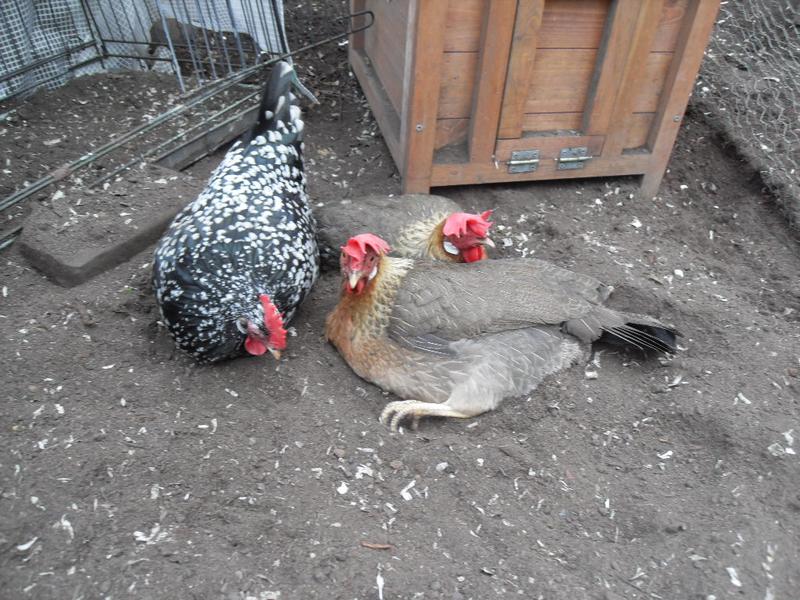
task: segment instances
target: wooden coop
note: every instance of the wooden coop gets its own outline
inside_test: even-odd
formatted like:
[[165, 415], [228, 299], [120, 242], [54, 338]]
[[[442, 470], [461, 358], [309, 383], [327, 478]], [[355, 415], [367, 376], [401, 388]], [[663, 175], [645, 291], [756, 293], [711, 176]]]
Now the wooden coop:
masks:
[[350, 63], [367, 97], [402, 178], [404, 192], [426, 192], [433, 186], [642, 174], [642, 194], [655, 195], [663, 175], [720, 5], [719, 0], [350, 0], [353, 13], [368, 9], [374, 13], [374, 26], [353, 36], [350, 46]]

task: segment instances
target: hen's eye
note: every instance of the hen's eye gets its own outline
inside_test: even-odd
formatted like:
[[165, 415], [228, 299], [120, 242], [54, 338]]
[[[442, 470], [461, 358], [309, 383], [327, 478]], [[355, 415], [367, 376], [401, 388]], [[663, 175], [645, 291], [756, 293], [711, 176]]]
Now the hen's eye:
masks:
[[244, 317], [240, 317], [236, 322], [237, 329], [242, 333], [246, 333], [247, 332], [248, 324], [248, 320]]
[[459, 251], [456, 246], [449, 241], [448, 240], [444, 240], [443, 245], [444, 250], [448, 253], [452, 255], [458, 255]]

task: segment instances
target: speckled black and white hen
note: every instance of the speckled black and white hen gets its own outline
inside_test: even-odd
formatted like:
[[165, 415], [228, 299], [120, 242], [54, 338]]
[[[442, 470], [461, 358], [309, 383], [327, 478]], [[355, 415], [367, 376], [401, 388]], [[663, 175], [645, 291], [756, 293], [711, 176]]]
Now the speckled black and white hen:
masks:
[[269, 351], [278, 358], [286, 343], [286, 326], [316, 280], [319, 270], [319, 255], [315, 235], [315, 224], [308, 201], [302, 155], [303, 122], [291, 91], [292, 82], [296, 80], [293, 68], [284, 61], [274, 66], [263, 95], [257, 124], [233, 146], [213, 173], [204, 191], [176, 217], [155, 250], [153, 278], [156, 297], [163, 321], [179, 346], [201, 362], [211, 362], [233, 357], [245, 352], [257, 356]]

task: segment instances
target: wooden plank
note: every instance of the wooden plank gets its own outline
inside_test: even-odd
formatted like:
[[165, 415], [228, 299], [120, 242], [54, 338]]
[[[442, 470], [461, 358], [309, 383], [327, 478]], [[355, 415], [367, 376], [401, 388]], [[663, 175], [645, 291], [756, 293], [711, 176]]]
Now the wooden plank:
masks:
[[349, 58], [351, 67], [359, 82], [379, 126], [383, 137], [398, 169], [402, 174], [404, 156], [400, 142], [400, 119], [369, 61], [363, 51], [349, 48]]
[[524, 113], [522, 127], [525, 132], [537, 132], [567, 130], [578, 130], [582, 127], [583, 112], [568, 112], [564, 113]]
[[544, 0], [519, 0], [509, 62], [504, 91], [498, 134], [498, 138], [514, 138], [521, 136], [525, 102], [530, 88], [537, 43], [545, 3]]
[[[537, 46], [541, 48], [557, 49], [562, 48], [580, 48], [597, 49], [600, 44], [610, 0], [546, 0], [542, 19], [541, 36]], [[445, 41], [445, 51], [450, 52], [477, 52], [480, 48], [481, 27], [486, 3], [493, 0], [449, 0], [448, 25]]]
[[481, 29], [486, 8], [486, 3], [491, 0], [449, 0], [448, 7], [447, 21], [448, 25], [445, 34], [444, 52], [478, 52], [480, 43]]
[[633, 112], [655, 112], [658, 106], [658, 102], [663, 89], [673, 56], [673, 53], [658, 53], [652, 52], [647, 55], [645, 64], [636, 85], [631, 90], [632, 97], [630, 102]]
[[688, 9], [689, 0], [665, 0], [663, 10], [654, 42], [651, 50], [654, 52], [671, 52], [675, 50], [682, 22]]
[[599, 156], [603, 148], [604, 136], [567, 136], [549, 135], [547, 136], [527, 136], [522, 138], [502, 140], [498, 140], [495, 155], [497, 161], [501, 162], [509, 160], [512, 152], [520, 150], [539, 150], [541, 163], [539, 164], [554, 162], [555, 158], [559, 156], [561, 150], [568, 147], [579, 147], [584, 146], [588, 147], [590, 156]]
[[443, 57], [441, 79], [441, 87], [438, 101], [439, 111], [438, 118], [469, 118], [473, 91], [479, 55], [475, 52], [468, 53], [445, 53]]
[[[583, 129], [587, 134], [605, 134], [608, 130], [612, 115], [616, 107], [624, 79], [629, 73], [629, 66], [637, 39], [644, 24], [643, 15], [651, 15], [657, 10], [657, 15], [661, 14], [660, 0], [652, 0], [644, 3], [639, 0], [617, 0], [613, 5], [599, 50], [587, 101]], [[659, 20], [655, 19], [650, 27], [654, 35]]]
[[455, 143], [459, 143], [465, 141], [469, 130], [469, 119], [441, 119], [437, 120], [436, 129], [436, 134], [434, 146], [435, 150]]
[[610, 5], [610, 0], [548, 0], [545, 5], [541, 30], [541, 37], [537, 47], [555, 49], [572, 48], [595, 49], [599, 48]]
[[532, 84], [525, 104], [524, 113], [582, 112], [585, 108], [588, 91], [595, 65], [597, 50], [591, 49], [539, 49], [532, 73]]
[[473, 162], [487, 162], [491, 160], [496, 140], [503, 98], [503, 93], [517, 7], [517, 0], [493, 0], [487, 7], [481, 38], [481, 49], [479, 53], [477, 73], [474, 88], [468, 139], [470, 159]]
[[655, 116], [654, 112], [635, 113], [629, 116], [629, 125], [627, 128], [626, 136], [623, 145], [625, 149], [633, 149], [645, 147], [649, 133], [651, 127]]
[[[544, 113], [582, 113], [586, 97], [574, 94], [582, 82], [586, 82], [593, 67], [591, 51], [580, 50], [578, 56], [566, 70], [558, 68], [570, 62], [570, 50], [562, 51], [545, 51], [556, 53], [537, 66], [534, 84], [543, 76], [550, 86], [533, 89], [525, 105], [525, 115]], [[467, 92], [474, 84], [474, 74], [478, 56], [473, 53], [446, 53], [444, 57], [441, 92], [439, 101], [440, 119], [468, 118], [470, 100]], [[646, 77], [653, 82], [663, 81], [672, 55], [652, 53], [647, 55]], [[638, 91], [633, 105], [637, 112], [653, 112], [661, 89], [649, 86]], [[563, 108], [567, 110], [552, 110], [552, 107]], [[533, 131], [525, 125], [523, 131]]]
[[645, 173], [650, 167], [652, 156], [648, 154], [633, 154], [624, 156], [594, 159], [582, 169], [557, 171], [555, 161], [545, 161], [536, 171], [522, 174], [508, 174], [506, 164], [500, 163], [496, 166], [492, 163], [440, 164], [434, 164], [430, 183], [432, 187], [457, 185], [561, 179], [634, 175]]
[[[625, 146], [631, 114], [635, 111], [634, 104], [640, 91], [648, 84], [648, 64], [652, 55], [650, 51], [652, 47], [663, 6], [664, 0], [651, 0], [646, 3], [642, 3], [633, 26], [633, 36], [629, 48], [629, 52], [612, 107], [613, 111], [610, 116], [604, 154], [611, 156], [621, 154]], [[653, 81], [653, 86], [661, 92], [659, 82]], [[642, 107], [639, 112], [648, 112], [648, 108]]]
[[664, 87], [668, 92], [661, 95], [658, 108], [647, 144], [653, 155], [653, 162], [643, 178], [641, 192], [644, 197], [651, 197], [656, 194], [668, 162], [675, 139], [694, 84], [713, 25], [719, 9], [720, 0], [692, 0], [686, 13], [677, 41], [675, 54]]
[[382, 1], [373, 1], [368, 3], [368, 8], [374, 12], [375, 18], [374, 25], [365, 32], [365, 46], [366, 54], [369, 58], [377, 75], [388, 95], [395, 109], [399, 114], [402, 104], [402, 90], [405, 56], [406, 31], [408, 18], [409, 0], [396, 0], [389, 3]]
[[444, 36], [448, 6], [447, 2], [434, 2], [423, 0], [413, 0], [409, 16], [414, 34], [408, 36], [406, 47], [411, 53], [408, 58], [409, 67], [404, 74], [406, 85], [403, 104], [401, 131], [404, 152], [403, 169], [403, 193], [429, 192], [435, 141], [443, 58]]
[[[349, 47], [358, 50], [363, 50], [365, 43], [365, 31], [361, 31], [350, 36]], [[366, 0], [350, 0], [350, 13], [353, 14], [364, 11], [366, 8]], [[359, 17], [353, 20], [353, 29], [357, 29], [366, 24], [367, 17]]]
[[[594, 69], [595, 50], [579, 50], [538, 50], [532, 77], [533, 84], [524, 107], [525, 114], [584, 112], [590, 79]], [[442, 80], [439, 101], [439, 119], [468, 118], [471, 100], [470, 93], [474, 85], [478, 57], [476, 53], [445, 53], [442, 68]], [[647, 77], [654, 81], [663, 81], [671, 54], [647, 54]], [[636, 95], [635, 110], [641, 112], [652, 112], [660, 90], [643, 89]], [[525, 126], [522, 131], [530, 131]]]

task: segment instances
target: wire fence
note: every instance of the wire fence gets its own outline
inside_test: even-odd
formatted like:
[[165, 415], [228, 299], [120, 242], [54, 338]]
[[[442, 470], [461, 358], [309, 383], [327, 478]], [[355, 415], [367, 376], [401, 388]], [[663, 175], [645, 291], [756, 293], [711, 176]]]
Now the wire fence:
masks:
[[83, 6], [80, 2], [65, 0], [52, 0], [47, 2], [27, 0], [4, 0], [0, 5], [0, 100], [16, 95], [24, 95], [32, 92], [42, 85], [57, 87], [64, 84], [75, 71], [93, 72], [91, 65], [99, 59], [99, 46], [96, 41]]
[[1, 0], [0, 5], [0, 100], [27, 95], [43, 86], [51, 88], [63, 85], [71, 76], [108, 70], [153, 69], [174, 71], [182, 89], [222, 78], [258, 62], [268, 56], [286, 53], [288, 49], [284, 33], [283, 0]]
[[800, 225], [800, 14], [797, 0], [748, 0], [723, 2], [714, 36], [709, 46], [694, 99], [709, 119], [759, 171], [765, 183], [784, 207], [796, 225]]

